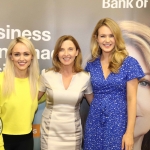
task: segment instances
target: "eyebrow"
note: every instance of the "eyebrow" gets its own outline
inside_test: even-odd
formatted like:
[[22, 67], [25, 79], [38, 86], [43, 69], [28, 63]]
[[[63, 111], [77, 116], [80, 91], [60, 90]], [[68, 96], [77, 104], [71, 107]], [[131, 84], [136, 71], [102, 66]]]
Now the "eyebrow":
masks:
[[[75, 48], [73, 47], [69, 46], [71, 47], [67, 47], [70, 48]], [[59, 48], [62, 49], [66, 49], [64, 48]]]
[[113, 33], [108, 34], [102, 33], [98, 34], [101, 35], [113, 35]]
[[[24, 51], [26, 52], [22, 52], [25, 53], [32, 53], [29, 51]], [[14, 53], [23, 53], [21, 52], [11, 52]]]

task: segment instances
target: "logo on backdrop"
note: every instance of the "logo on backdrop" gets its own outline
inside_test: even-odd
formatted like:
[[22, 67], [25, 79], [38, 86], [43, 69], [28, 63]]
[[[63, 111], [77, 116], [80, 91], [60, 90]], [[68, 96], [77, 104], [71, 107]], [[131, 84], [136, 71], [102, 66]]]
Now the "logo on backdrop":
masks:
[[40, 137], [40, 124], [33, 124], [32, 129], [33, 127], [32, 132], [33, 130], [33, 136], [36, 137]]
[[102, 8], [146, 8], [148, 4], [148, 0], [103, 0], [102, 3]]
[[[51, 35], [50, 31], [43, 31], [35, 30], [31, 31], [29, 30], [25, 30], [21, 31], [20, 29], [12, 29], [10, 25], [6, 25], [6, 28], [0, 28], [0, 40], [3, 39], [10, 40], [11, 38], [11, 40], [15, 38], [16, 37], [24, 36], [25, 37], [34, 41], [42, 41], [47, 42], [51, 40]], [[53, 52], [53, 50], [50, 51], [49, 49], [45, 49], [39, 50], [40, 49], [35, 49], [37, 53], [37, 58], [39, 59], [46, 60], [50, 60], [52, 56]], [[0, 48], [0, 59], [5, 58], [6, 58], [7, 48]], [[5, 66], [5, 64], [2, 64], [2, 68], [0, 68], [0, 71], [2, 71]]]

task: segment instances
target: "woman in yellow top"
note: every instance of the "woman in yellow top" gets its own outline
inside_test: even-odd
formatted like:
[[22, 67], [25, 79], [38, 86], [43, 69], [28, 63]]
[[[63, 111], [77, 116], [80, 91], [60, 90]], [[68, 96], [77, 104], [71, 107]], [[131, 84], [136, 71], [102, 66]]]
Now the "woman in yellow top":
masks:
[[1, 114], [1, 118], [3, 122], [3, 128], [2, 133], [4, 142], [4, 146], [5, 150], [33, 150], [33, 143], [32, 124], [33, 118], [38, 105], [37, 98], [37, 87], [39, 72], [39, 67], [35, 49], [31, 41], [24, 37], [18, 37], [11, 42], [8, 48], [6, 59], [6, 66], [4, 70], [0, 75], [0, 98]]

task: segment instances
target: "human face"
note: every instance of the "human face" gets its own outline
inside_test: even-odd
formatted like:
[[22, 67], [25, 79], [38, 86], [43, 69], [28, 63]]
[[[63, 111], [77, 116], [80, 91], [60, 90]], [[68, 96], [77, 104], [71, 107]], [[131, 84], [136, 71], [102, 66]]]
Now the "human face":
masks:
[[102, 51], [102, 53], [108, 53], [112, 52], [113, 48], [114, 50], [115, 44], [115, 39], [113, 34], [110, 29], [106, 26], [103, 26], [98, 29], [98, 34], [97, 41]]
[[23, 72], [27, 73], [27, 70], [31, 63], [32, 57], [32, 55], [30, 51], [25, 45], [21, 43], [17, 43], [12, 50], [11, 60], [13, 61], [16, 74], [17, 73], [25, 71]]
[[58, 54], [58, 57], [60, 61], [63, 66], [69, 66], [73, 67], [74, 63], [74, 61], [76, 57], [78, 54], [78, 49], [77, 51], [76, 47], [72, 41], [68, 40], [67, 40], [63, 42], [61, 46], [60, 50]]
[[127, 51], [128, 49], [129, 55], [130, 55], [136, 59], [137, 59], [143, 70], [145, 74], [146, 74], [144, 78], [142, 78], [139, 82], [137, 94], [137, 113], [135, 127], [134, 133], [134, 137], [137, 137], [145, 134], [149, 131], [150, 127], [150, 70], [147, 66], [140, 52], [135, 49], [135, 48], [131, 46], [127, 46]]

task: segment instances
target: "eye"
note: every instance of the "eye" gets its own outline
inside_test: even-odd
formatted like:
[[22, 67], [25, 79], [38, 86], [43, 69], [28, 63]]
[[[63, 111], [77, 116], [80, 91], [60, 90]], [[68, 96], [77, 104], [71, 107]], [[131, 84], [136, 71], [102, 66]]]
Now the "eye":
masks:
[[25, 56], [29, 56], [31, 54], [27, 53], [24, 53]]
[[16, 57], [21, 55], [19, 53], [15, 53], [14, 56], [16, 56]]
[[68, 49], [72, 51], [74, 49], [71, 47]]
[[102, 35], [99, 37], [103, 38], [106, 36]]
[[143, 81], [139, 81], [139, 85], [140, 85], [144, 87], [150, 87], [150, 81], [146, 80], [141, 80]]
[[61, 47], [59, 51], [63, 51], [65, 49], [62, 48]]
[[113, 33], [112, 35], [111, 33], [110, 37], [114, 37]]

